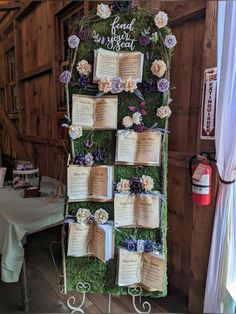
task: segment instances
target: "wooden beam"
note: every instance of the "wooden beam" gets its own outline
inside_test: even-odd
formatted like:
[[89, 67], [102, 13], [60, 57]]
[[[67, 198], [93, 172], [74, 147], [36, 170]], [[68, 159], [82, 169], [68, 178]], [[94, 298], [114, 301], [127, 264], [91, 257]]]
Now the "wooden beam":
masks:
[[21, 8], [21, 4], [19, 3], [9, 3], [5, 4], [0, 4], [0, 12], [8, 11], [19, 10]]
[[19, 81], [31, 80], [32, 79], [39, 76], [44, 75], [44, 74], [52, 71], [52, 64], [50, 63], [38, 67], [30, 71], [20, 74], [19, 79]]
[[[207, 206], [200, 206], [194, 205], [193, 210], [193, 223], [191, 247], [191, 257], [190, 268], [191, 272], [189, 290], [189, 313], [203, 312], [203, 307], [205, 286], [211, 241], [212, 231], [214, 219], [214, 215], [215, 199], [218, 182], [217, 174], [215, 169], [213, 178], [212, 199], [211, 205]], [[215, 67], [217, 60], [217, 1], [207, 1], [205, 21], [205, 32], [203, 48], [202, 75], [203, 79], [204, 71], [207, 68]], [[201, 110], [199, 110], [198, 127], [198, 136], [197, 151], [215, 151], [215, 142], [207, 140], [200, 140]], [[202, 95], [202, 89], [201, 91], [201, 97]]]
[[33, 143], [49, 145], [50, 146], [64, 147], [63, 142], [66, 146], [68, 142], [67, 140], [61, 140], [53, 138], [44, 137], [38, 136], [34, 136], [23, 134], [17, 134], [17, 138], [21, 140]]

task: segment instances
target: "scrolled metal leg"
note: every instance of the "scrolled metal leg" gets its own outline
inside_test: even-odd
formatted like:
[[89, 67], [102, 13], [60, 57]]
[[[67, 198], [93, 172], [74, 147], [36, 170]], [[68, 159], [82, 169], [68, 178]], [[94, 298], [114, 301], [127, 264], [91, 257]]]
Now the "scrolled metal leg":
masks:
[[82, 308], [82, 307], [84, 304], [86, 296], [86, 293], [89, 292], [89, 291], [91, 287], [89, 283], [85, 282], [86, 283], [78, 282], [76, 285], [76, 290], [81, 293], [82, 293], [82, 300], [79, 306], [74, 306], [76, 301], [75, 297], [73, 296], [69, 297], [67, 301], [67, 305], [69, 309], [70, 309], [72, 314], [77, 312], [82, 313], [84, 313], [84, 311]]
[[147, 301], [143, 302], [142, 307], [144, 311], [140, 311], [137, 307], [136, 304], [136, 300], [137, 296], [139, 299], [139, 303], [141, 303], [142, 287], [140, 286], [135, 286], [137, 287], [128, 288], [128, 294], [132, 296], [132, 298], [133, 306], [136, 312], [140, 314], [149, 313], [151, 312], [151, 304], [148, 302]]

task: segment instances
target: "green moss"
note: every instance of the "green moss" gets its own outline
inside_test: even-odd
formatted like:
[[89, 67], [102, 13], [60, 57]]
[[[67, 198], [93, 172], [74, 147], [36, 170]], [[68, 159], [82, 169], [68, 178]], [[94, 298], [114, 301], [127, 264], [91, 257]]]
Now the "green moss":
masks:
[[[69, 291], [74, 289], [78, 281], [90, 282], [92, 292], [110, 292], [114, 295], [118, 295], [127, 294], [127, 287], [119, 287], [115, 284], [116, 280], [117, 257], [105, 264], [96, 258], [90, 257], [78, 258], [66, 257], [67, 277], [67, 283]], [[163, 136], [162, 159], [162, 167], [115, 166], [115, 182], [118, 182], [121, 178], [125, 178], [129, 179], [133, 176], [150, 175], [154, 180], [154, 188], [162, 192], [167, 200], [167, 162], [168, 138], [167, 134]], [[151, 239], [158, 242], [161, 241], [163, 245], [165, 254], [167, 255], [166, 237], [167, 223], [167, 204], [163, 201], [161, 211], [161, 229], [120, 228], [120, 232], [116, 232], [115, 239], [116, 248], [121, 245], [124, 239], [128, 236], [135, 236], [136, 238]], [[138, 38], [141, 32], [150, 27], [150, 33], [157, 32], [159, 37], [172, 33], [167, 26], [158, 31], [153, 22], [153, 18], [145, 9], [137, 8], [125, 14], [120, 14], [121, 22], [130, 21], [135, 17], [136, 21], [134, 31], [130, 34], [132, 38]], [[156, 122], [159, 128], [166, 128], [168, 123], [165, 119], [160, 119], [156, 117], [156, 109], [167, 102], [160, 93], [154, 92], [144, 92], [142, 83], [139, 87], [145, 99], [145, 109], [148, 114], [144, 118], [145, 126], [151, 128]], [[106, 148], [107, 152], [107, 157], [104, 164], [114, 164], [115, 148], [115, 131], [98, 131], [93, 133], [93, 139], [96, 145], [91, 149], [98, 148]], [[91, 35], [94, 31], [103, 36], [110, 36], [110, 24], [115, 15], [106, 20], [102, 20], [95, 17], [89, 24], [87, 20], [81, 20], [79, 24], [74, 26], [73, 32], [75, 33], [83, 27], [89, 26], [91, 30]], [[122, 118], [126, 115], [131, 115], [128, 106], [138, 106], [141, 100], [133, 94], [129, 93], [123, 93], [118, 96], [119, 103], [118, 118], [118, 128], [122, 128]], [[146, 47], [142, 47], [136, 40], [136, 50], [144, 52], [152, 50], [154, 54], [154, 59], [161, 59], [170, 64], [172, 50], [166, 52], [159, 41], [155, 44], [153, 43]], [[75, 214], [79, 207], [84, 207], [89, 208], [92, 212], [101, 207], [108, 211], [111, 218], [113, 219], [114, 211], [113, 203], [80, 202], [69, 204], [69, 212]], [[82, 59], [86, 59], [89, 63], [93, 64], [93, 51], [99, 47], [91, 37], [88, 41], [80, 43], [76, 62]], [[92, 150], [84, 147], [84, 140], [91, 135], [91, 131], [84, 131], [83, 137], [75, 141], [75, 152], [88, 152]], [[86, 89], [80, 90], [78, 86], [72, 86], [70, 89], [70, 98], [73, 93], [91, 94], [95, 95], [97, 91], [97, 86], [92, 84]], [[167, 295], [167, 276], [165, 273], [165, 287], [163, 292], [150, 292], [143, 290], [143, 296], [159, 297]], [[150, 72], [151, 61], [144, 60], [143, 81], [151, 78], [155, 79]], [[73, 80], [76, 81], [78, 77], [78, 73], [74, 69], [73, 74]]]

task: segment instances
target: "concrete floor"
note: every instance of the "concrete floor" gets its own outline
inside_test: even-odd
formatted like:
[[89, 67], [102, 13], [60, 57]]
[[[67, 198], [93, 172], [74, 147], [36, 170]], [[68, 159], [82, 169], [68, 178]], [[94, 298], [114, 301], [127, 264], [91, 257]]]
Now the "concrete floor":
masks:
[[[60, 227], [56, 227], [29, 236], [26, 248], [26, 254], [27, 276], [30, 311], [30, 313], [65, 313], [70, 312], [67, 307], [66, 303], [69, 296], [74, 295], [77, 300], [81, 300], [81, 295], [74, 293], [64, 295], [60, 293], [61, 272], [61, 264], [60, 231]], [[21, 291], [19, 283], [7, 284], [0, 281], [0, 313], [22, 313], [23, 309], [21, 303]], [[187, 313], [187, 303], [185, 298], [176, 291], [170, 289], [169, 295], [165, 298], [148, 300], [152, 305], [152, 313], [159, 313], [168, 312], [171, 313]], [[87, 313], [107, 313], [108, 309], [108, 299], [107, 295], [95, 294], [90, 293], [86, 299], [83, 309]], [[119, 298], [112, 298], [111, 309], [111, 313], [129, 313], [134, 312], [132, 304], [132, 300], [130, 296], [123, 296]], [[57, 270], [53, 263], [50, 251], [51, 243], [57, 266], [59, 270]]]

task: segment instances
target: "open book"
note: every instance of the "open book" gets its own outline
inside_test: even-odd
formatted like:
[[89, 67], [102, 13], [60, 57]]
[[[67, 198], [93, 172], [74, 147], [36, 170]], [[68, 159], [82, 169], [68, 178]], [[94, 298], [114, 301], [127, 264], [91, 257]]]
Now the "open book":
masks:
[[139, 52], [116, 52], [103, 49], [99, 48], [100, 49], [94, 51], [94, 66], [93, 81], [96, 82], [102, 79], [107, 78], [111, 79], [116, 77], [120, 77], [123, 79], [127, 79], [130, 77], [138, 82], [142, 82], [143, 70], [143, 63], [144, 57], [143, 53]]
[[166, 268], [166, 262], [164, 256], [156, 252], [147, 253], [143, 253], [130, 251], [124, 248], [119, 248], [118, 266], [118, 270], [117, 281], [119, 286], [130, 286], [141, 285], [145, 289], [149, 291], [163, 291], [164, 285], [164, 276]]
[[159, 166], [161, 162], [161, 143], [162, 137], [160, 131], [156, 131], [147, 130], [139, 133], [132, 130], [117, 130], [116, 150], [116, 154], [115, 159], [116, 164], [140, 165]]
[[140, 194], [120, 193], [116, 193], [114, 200], [114, 218], [116, 227], [131, 227], [154, 228], [158, 228], [160, 224], [160, 199], [159, 195], [151, 194]]
[[97, 98], [93, 96], [73, 94], [72, 99], [72, 123], [81, 126], [85, 129], [99, 129], [103, 130], [110, 129], [117, 129], [117, 119], [118, 101], [118, 97], [114, 95], [115, 96], [108, 96]]
[[76, 257], [89, 256], [96, 256], [101, 260], [105, 262], [114, 257], [114, 234], [112, 226], [107, 224], [102, 225], [92, 224], [86, 224], [72, 223], [69, 224], [68, 245], [67, 255]]
[[112, 200], [113, 196], [113, 166], [108, 166], [104, 165], [100, 166], [87, 167], [74, 165], [70, 165], [67, 169], [67, 194], [69, 202], [84, 201], [90, 200], [91, 201], [96, 201], [100, 202]]

